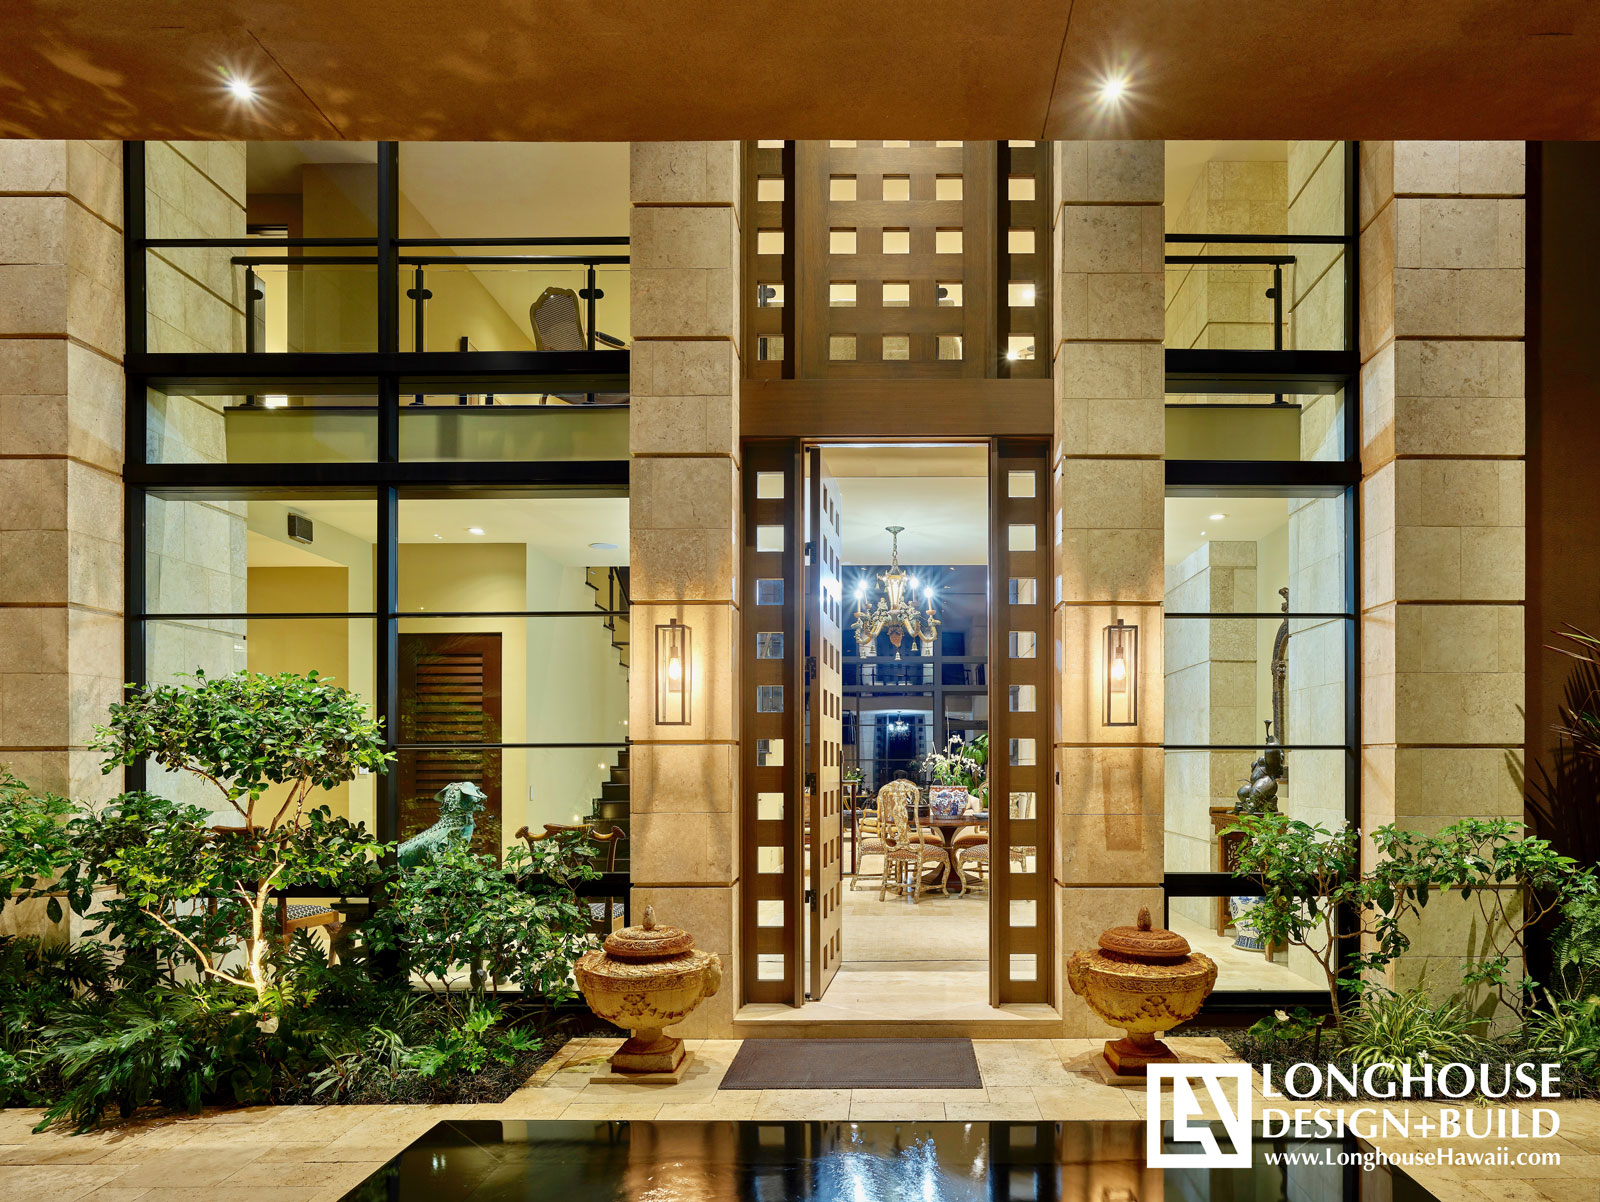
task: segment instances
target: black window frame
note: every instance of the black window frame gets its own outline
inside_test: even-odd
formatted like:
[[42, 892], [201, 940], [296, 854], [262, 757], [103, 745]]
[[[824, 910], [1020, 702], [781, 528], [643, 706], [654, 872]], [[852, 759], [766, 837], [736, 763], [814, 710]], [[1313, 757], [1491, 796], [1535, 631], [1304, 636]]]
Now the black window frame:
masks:
[[[386, 750], [399, 751], [399, 622], [419, 615], [398, 609], [399, 503], [408, 495], [530, 493], [543, 488], [592, 491], [597, 495], [627, 495], [630, 461], [401, 460], [399, 439], [402, 397], [420, 393], [461, 394], [524, 392], [629, 394], [629, 351], [399, 351], [401, 251], [408, 246], [529, 245], [539, 239], [399, 239], [399, 142], [377, 142], [377, 234], [371, 239], [298, 240], [300, 245], [339, 245], [371, 251], [377, 270], [377, 351], [345, 353], [150, 353], [148, 339], [148, 251], [165, 246], [237, 247], [238, 239], [153, 239], [148, 236], [145, 185], [145, 142], [124, 145], [125, 454], [124, 459], [124, 680], [136, 688], [148, 682], [148, 625], [192, 616], [210, 620], [270, 618], [373, 620], [375, 629], [373, 706], [384, 725]], [[148, 610], [146, 504], [149, 495], [280, 494], [296, 489], [348, 490], [352, 496], [369, 495], [376, 509], [375, 602], [372, 612], [283, 614], [208, 612], [200, 616]], [[322, 390], [377, 397], [377, 456], [371, 461], [242, 463], [150, 463], [147, 444], [147, 396], [151, 388], [201, 396]], [[399, 832], [398, 772], [383, 774], [376, 799], [376, 837], [390, 842]], [[616, 614], [597, 608], [573, 612], [523, 611], [473, 616], [527, 618], [571, 616], [606, 620]], [[627, 743], [510, 743], [491, 745], [509, 749], [570, 747], [622, 749]], [[146, 788], [146, 766], [139, 762], [125, 772], [128, 790]], [[595, 238], [584, 245], [627, 241]]]
[[[1230, 350], [1165, 348], [1166, 393], [1305, 394], [1343, 392], [1343, 458], [1329, 461], [1165, 460], [1166, 496], [1343, 497], [1345, 530], [1344, 610], [1305, 615], [1340, 619], [1344, 626], [1344, 743], [1297, 746], [1345, 751], [1344, 816], [1352, 826], [1360, 827], [1360, 731], [1359, 488], [1361, 477], [1359, 430], [1361, 361], [1359, 337], [1359, 142], [1342, 142], [1345, 228], [1337, 235], [1166, 235], [1168, 261], [1195, 262], [1184, 244], [1236, 245], [1245, 253], [1252, 245], [1317, 244], [1343, 246], [1345, 264], [1344, 347], [1336, 350]], [[1313, 1010], [1328, 1008], [1325, 989], [1309, 988], [1268, 990], [1217, 989], [1210, 995], [1203, 1013], [1251, 1015], [1301, 1004]], [[1163, 868], [1164, 910], [1172, 898], [1248, 896], [1260, 891], [1253, 878], [1222, 872], [1171, 872]], [[1163, 612], [1163, 620], [1217, 618], [1241, 619], [1282, 618], [1282, 614]], [[1360, 916], [1342, 910], [1337, 920], [1342, 935], [1353, 934]], [[1164, 743], [1161, 750], [1229, 750], [1224, 746]], [[1346, 961], [1360, 951], [1348, 940]]]

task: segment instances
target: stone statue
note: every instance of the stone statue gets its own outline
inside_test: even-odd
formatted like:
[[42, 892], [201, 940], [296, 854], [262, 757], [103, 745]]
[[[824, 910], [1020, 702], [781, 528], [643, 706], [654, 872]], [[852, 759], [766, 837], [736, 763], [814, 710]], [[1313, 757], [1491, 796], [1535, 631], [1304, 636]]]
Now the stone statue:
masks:
[[449, 783], [435, 795], [439, 808], [440, 817], [434, 824], [399, 845], [397, 856], [401, 867], [413, 867], [452, 843], [470, 844], [475, 829], [475, 815], [487, 803], [487, 796], [475, 783], [463, 781]]
[[[1285, 739], [1287, 653], [1290, 635], [1288, 619], [1285, 615], [1275, 636], [1270, 667], [1272, 679], [1272, 720], [1268, 732], [1269, 764], [1273, 777], [1280, 782], [1286, 781], [1286, 752], [1280, 749], [1275, 754], [1270, 751], [1274, 741], [1281, 746]], [[1281, 610], [1286, 616], [1289, 609], [1289, 590], [1286, 585], [1277, 591], [1282, 598]], [[1275, 729], [1276, 741], [1272, 738]]]

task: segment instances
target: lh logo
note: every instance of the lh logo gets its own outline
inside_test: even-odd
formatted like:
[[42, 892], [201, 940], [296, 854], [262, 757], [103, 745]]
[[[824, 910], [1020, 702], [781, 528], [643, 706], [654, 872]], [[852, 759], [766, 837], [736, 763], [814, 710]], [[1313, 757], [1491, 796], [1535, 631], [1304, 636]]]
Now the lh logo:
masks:
[[[1150, 1167], [1242, 1168], [1251, 1165], [1251, 1124], [1254, 1117], [1249, 1065], [1201, 1065], [1161, 1064], [1147, 1067], [1147, 1162]], [[1201, 1081], [1235, 1150], [1224, 1153], [1208, 1120], [1200, 1117], [1204, 1107], [1194, 1086]], [[1197, 1152], [1182, 1153], [1163, 1151], [1162, 1124], [1165, 1117], [1172, 1118], [1172, 1145], [1195, 1145]], [[1171, 1116], [1163, 1114], [1163, 1098], [1171, 1098]], [[1163, 1092], [1163, 1082], [1171, 1082], [1170, 1094]], [[1225, 1089], [1225, 1083], [1232, 1083], [1232, 1090]]]

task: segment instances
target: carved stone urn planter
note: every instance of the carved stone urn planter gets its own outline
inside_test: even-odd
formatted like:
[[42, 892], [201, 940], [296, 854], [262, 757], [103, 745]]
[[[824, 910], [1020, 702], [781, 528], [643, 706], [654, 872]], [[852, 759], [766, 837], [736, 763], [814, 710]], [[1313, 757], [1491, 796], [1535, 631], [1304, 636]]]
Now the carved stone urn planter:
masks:
[[1175, 1054], [1154, 1036], [1195, 1017], [1216, 983], [1216, 964], [1204, 954], [1191, 953], [1188, 942], [1173, 931], [1152, 927], [1148, 907], [1140, 907], [1137, 925], [1109, 929], [1100, 936], [1098, 951], [1075, 951], [1066, 964], [1071, 991], [1083, 997], [1092, 1011], [1111, 1026], [1125, 1028], [1127, 1037], [1105, 1043], [1105, 1059], [1115, 1074], [1144, 1075], [1148, 1064], [1178, 1062]]
[[643, 926], [631, 926], [606, 936], [603, 949], [585, 952], [576, 965], [576, 979], [588, 1005], [601, 1018], [632, 1031], [632, 1035], [610, 1059], [611, 1073], [593, 1078], [597, 1082], [681, 1079], [690, 1059], [680, 1039], [666, 1036], [662, 1028], [684, 1021], [704, 998], [716, 995], [721, 983], [721, 964], [718, 955], [693, 949], [693, 937], [681, 929], [656, 925], [653, 907], [645, 907]]

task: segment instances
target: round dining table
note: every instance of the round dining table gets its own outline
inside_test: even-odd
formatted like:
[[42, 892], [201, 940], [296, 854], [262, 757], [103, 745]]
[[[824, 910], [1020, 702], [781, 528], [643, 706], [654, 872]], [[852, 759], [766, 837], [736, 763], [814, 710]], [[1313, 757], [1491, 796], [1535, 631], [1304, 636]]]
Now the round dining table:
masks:
[[971, 827], [987, 836], [989, 816], [985, 811], [977, 814], [939, 815], [919, 814], [918, 825], [931, 828], [938, 833], [943, 849], [947, 855], [950, 868], [946, 878], [946, 889], [960, 892], [960, 881], [954, 859], [955, 849], [953, 845], [960, 829]]

